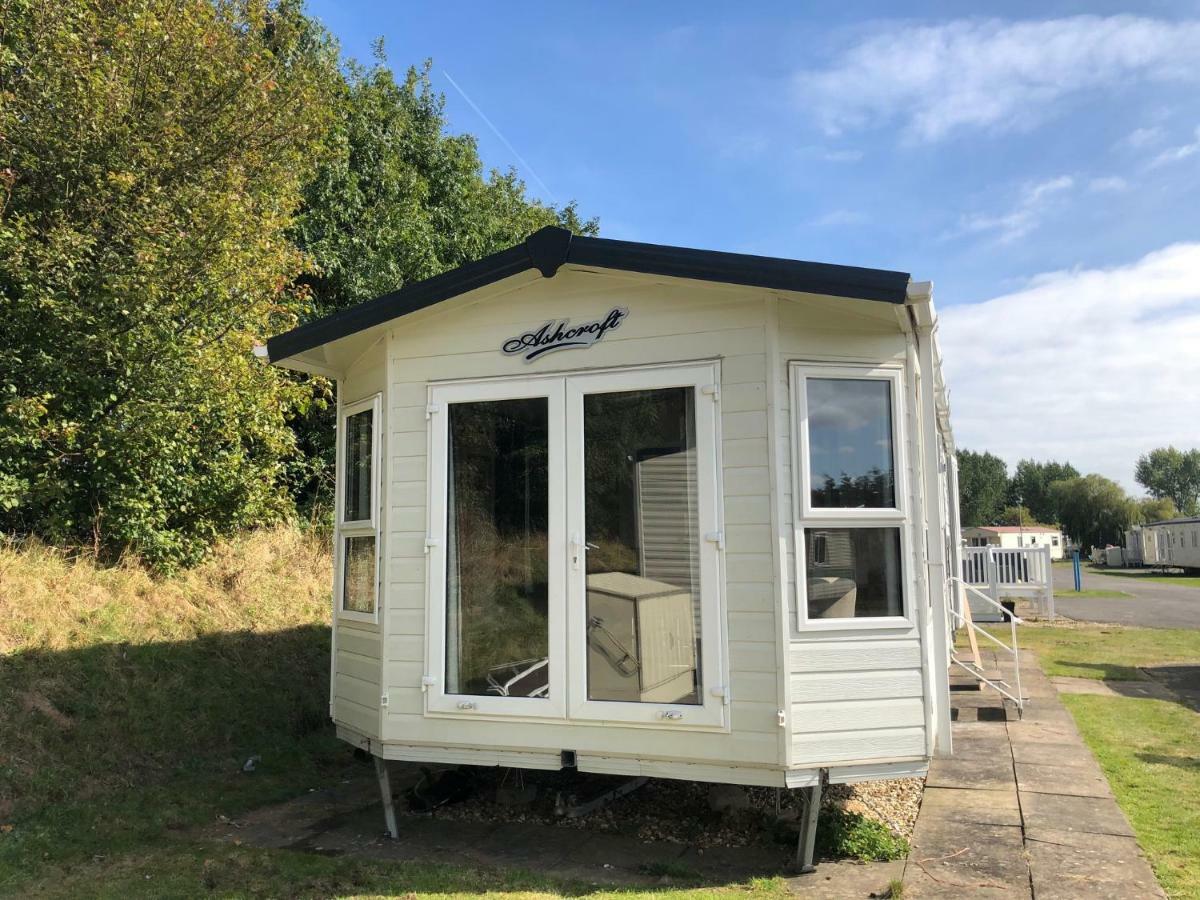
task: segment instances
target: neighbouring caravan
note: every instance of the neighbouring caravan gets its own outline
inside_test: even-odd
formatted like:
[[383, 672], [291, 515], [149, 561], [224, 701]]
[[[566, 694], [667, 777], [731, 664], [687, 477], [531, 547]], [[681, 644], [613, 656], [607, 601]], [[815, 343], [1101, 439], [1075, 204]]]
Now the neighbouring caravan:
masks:
[[962, 529], [962, 538], [971, 547], [985, 547], [989, 546], [1007, 549], [1015, 548], [1049, 547], [1052, 559], [1064, 559], [1065, 542], [1061, 530], [1054, 526], [1038, 525], [1024, 526], [994, 526], [966, 527]]
[[[1200, 569], [1200, 517], [1183, 517], [1141, 525], [1141, 545], [1143, 552], [1143, 564], [1188, 569]], [[1134, 532], [1127, 532], [1126, 537], [1128, 547], [1129, 536]]]
[[337, 379], [338, 404], [337, 495], [330, 712], [341, 738], [375, 755], [384, 786], [387, 760], [586, 771], [804, 789], [819, 798], [820, 784], [923, 774], [935, 752], [950, 752], [948, 573], [961, 572], [955, 457], [929, 285], [902, 273], [581, 237], [547, 227], [515, 247], [277, 336], [257, 351], [274, 364]]

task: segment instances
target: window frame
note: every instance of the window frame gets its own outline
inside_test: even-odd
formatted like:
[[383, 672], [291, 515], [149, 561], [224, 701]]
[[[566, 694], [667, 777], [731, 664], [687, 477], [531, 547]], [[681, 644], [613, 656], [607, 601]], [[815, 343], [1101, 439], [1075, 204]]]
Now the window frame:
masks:
[[[336, 539], [335, 591], [337, 618], [349, 621], [378, 625], [381, 594], [382, 551], [380, 528], [380, 514], [382, 498], [382, 475], [381, 445], [382, 439], [381, 392], [341, 406], [338, 413], [336, 456], [337, 470], [336, 485]], [[351, 417], [370, 410], [372, 427], [369, 519], [349, 521], [344, 520], [347, 482], [347, 420]], [[375, 575], [373, 583], [372, 612], [366, 613], [345, 608], [345, 563], [347, 538], [372, 537], [375, 543]]]
[[720, 407], [710, 389], [720, 384], [719, 364], [706, 362], [573, 374], [566, 378], [568, 469], [570, 473], [567, 532], [585, 535], [585, 507], [583, 409], [584, 395], [672, 388], [693, 388], [696, 441], [697, 527], [701, 621], [701, 703], [695, 704], [593, 700], [587, 697], [586, 584], [586, 563], [580, 572], [568, 567], [568, 635], [570, 687], [570, 717], [573, 722], [609, 722], [669, 729], [728, 730], [728, 694], [724, 570], [719, 540], [712, 539], [723, 532], [722, 508]]
[[[911, 556], [911, 518], [908, 491], [908, 460], [904, 418], [906, 393], [903, 368], [899, 365], [829, 363], [792, 361], [789, 365], [789, 387], [791, 394], [791, 454], [793, 494], [792, 510], [793, 516], [794, 577], [796, 588], [796, 629], [801, 632], [882, 630], [908, 630], [914, 627], [915, 593]], [[894, 506], [875, 508], [833, 508], [812, 506], [807, 387], [809, 379], [879, 380], [890, 384], [892, 457], [894, 486]], [[833, 528], [894, 528], [899, 532], [901, 614], [896, 616], [867, 616], [848, 618], [809, 618], [805, 530]]]
[[[429, 433], [427, 601], [428, 617], [427, 637], [426, 714], [462, 718], [497, 716], [505, 718], [562, 719], [566, 710], [566, 578], [565, 475], [563, 378], [514, 377], [494, 380], [430, 384], [428, 391], [431, 425]], [[544, 698], [457, 694], [446, 692], [447, 636], [447, 565], [449, 408], [451, 404], [546, 398], [548, 449], [548, 605], [547, 636], [549, 696]]]

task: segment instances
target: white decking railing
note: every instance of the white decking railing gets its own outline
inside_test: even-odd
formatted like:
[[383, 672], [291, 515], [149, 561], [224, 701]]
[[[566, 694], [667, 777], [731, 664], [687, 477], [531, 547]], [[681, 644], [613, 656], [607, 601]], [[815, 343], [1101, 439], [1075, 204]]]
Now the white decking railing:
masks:
[[976, 617], [982, 620], [995, 620], [994, 608], [998, 606], [1002, 598], [1022, 596], [1036, 601], [1039, 615], [1054, 619], [1053, 569], [1049, 546], [1022, 548], [963, 547], [961, 581], [975, 590], [972, 595], [985, 594], [992, 603], [972, 602], [972, 612], [978, 610]]

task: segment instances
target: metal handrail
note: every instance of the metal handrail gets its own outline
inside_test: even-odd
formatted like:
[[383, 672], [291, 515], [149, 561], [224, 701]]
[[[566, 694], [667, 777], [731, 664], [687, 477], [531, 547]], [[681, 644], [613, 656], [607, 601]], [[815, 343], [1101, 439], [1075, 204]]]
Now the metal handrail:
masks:
[[1007, 685], [1006, 681], [994, 682], [984, 676], [977, 666], [970, 666], [958, 659], [955, 653], [951, 652], [951, 662], [958, 665], [968, 671], [975, 677], [984, 682], [1016, 704], [1019, 718], [1023, 716], [1024, 698], [1021, 686], [1020, 675], [1019, 645], [1015, 628], [1024, 621], [987, 595], [957, 576], [950, 576], [948, 580], [959, 585], [977, 596], [1006, 615], [1009, 621], [1012, 645], [1008, 646], [1002, 640], [976, 624], [951, 607], [949, 610], [952, 616], [962, 624], [969, 626], [975, 633], [981, 634], [1012, 655], [1016, 696], [999, 686]]

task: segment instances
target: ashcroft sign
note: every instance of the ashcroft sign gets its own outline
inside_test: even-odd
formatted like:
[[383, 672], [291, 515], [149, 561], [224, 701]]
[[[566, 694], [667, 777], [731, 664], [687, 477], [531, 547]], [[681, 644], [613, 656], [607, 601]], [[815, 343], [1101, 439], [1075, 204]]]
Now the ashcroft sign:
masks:
[[585, 348], [591, 346], [600, 340], [610, 331], [618, 328], [628, 316], [628, 309], [618, 307], [612, 309], [601, 319], [574, 325], [567, 319], [547, 322], [538, 328], [507, 340], [502, 345], [502, 352], [509, 355], [522, 354], [527, 363], [547, 353], [559, 350]]

